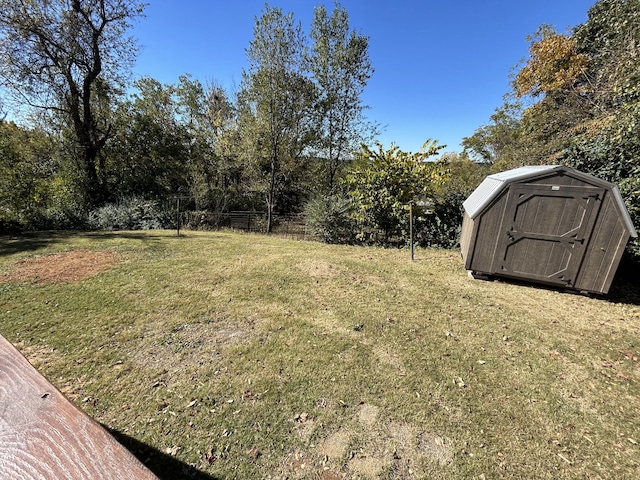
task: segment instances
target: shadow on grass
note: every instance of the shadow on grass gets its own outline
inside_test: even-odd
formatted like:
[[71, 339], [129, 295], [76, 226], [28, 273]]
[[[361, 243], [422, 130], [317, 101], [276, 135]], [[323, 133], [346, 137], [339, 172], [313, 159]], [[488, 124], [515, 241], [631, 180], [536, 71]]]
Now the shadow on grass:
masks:
[[221, 478], [212, 476], [178, 460], [174, 457], [158, 450], [138, 440], [123, 433], [103, 425], [103, 426], [116, 440], [126, 448], [152, 472], [162, 480], [183, 479], [208, 480], [222, 480]]
[[[136, 240], [146, 242], [169, 238], [178, 238], [175, 232], [167, 231], [152, 231], [115, 231], [111, 232], [107, 231], [89, 232], [67, 231], [50, 231], [22, 233], [13, 235], [0, 235], [0, 256], [9, 255], [24, 252], [31, 252], [67, 241], [72, 238], [84, 237], [98, 241], [104, 239], [116, 239], [120, 238]], [[180, 235], [181, 238], [186, 235]]]
[[26, 252], [35, 251], [42, 248], [62, 242], [71, 236], [71, 232], [40, 232], [36, 233], [24, 233], [12, 235], [2, 235], [0, 238], [0, 256], [9, 255], [21, 252]]
[[640, 266], [637, 262], [627, 259], [627, 261], [621, 263], [610, 287], [608, 294], [582, 292], [574, 289], [563, 288], [556, 286], [513, 278], [494, 276], [489, 276], [484, 280], [503, 282], [521, 286], [527, 288], [531, 288], [555, 291], [562, 293], [587, 296], [609, 302], [636, 305], [640, 305], [640, 277], [638, 273], [640, 270]]
[[629, 261], [621, 265], [617, 272], [608, 295], [605, 298], [610, 301], [617, 303], [640, 305], [640, 277], [637, 272], [640, 272], [640, 266], [638, 263]]
[[613, 282], [608, 294], [581, 292], [577, 290], [561, 288], [551, 285], [547, 285], [539, 283], [527, 282], [523, 280], [509, 278], [493, 277], [489, 277], [489, 281], [496, 281], [518, 285], [527, 288], [531, 288], [555, 291], [562, 293], [577, 295], [581, 295], [602, 300], [608, 302], [625, 304], [640, 305], [640, 281], [636, 278], [628, 278], [621, 276], [616, 276]]

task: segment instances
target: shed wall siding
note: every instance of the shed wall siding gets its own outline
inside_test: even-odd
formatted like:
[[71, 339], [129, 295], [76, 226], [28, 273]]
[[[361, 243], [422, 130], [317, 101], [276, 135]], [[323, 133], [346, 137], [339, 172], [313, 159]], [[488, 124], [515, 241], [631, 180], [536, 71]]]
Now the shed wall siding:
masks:
[[461, 252], [465, 265], [465, 269], [470, 270], [471, 252], [474, 243], [473, 241], [474, 219], [473, 221], [465, 211], [463, 219], [461, 234], [460, 239]]
[[495, 252], [501, 232], [499, 231], [506, 203], [507, 194], [502, 194], [482, 213], [475, 219], [477, 232], [471, 255], [470, 269], [474, 271], [485, 273], [493, 273], [492, 268]]
[[605, 196], [598, 220], [592, 233], [583, 264], [575, 284], [576, 288], [589, 291], [604, 293], [608, 292], [624, 249], [629, 238], [629, 234], [621, 218], [611, 195], [608, 192]]

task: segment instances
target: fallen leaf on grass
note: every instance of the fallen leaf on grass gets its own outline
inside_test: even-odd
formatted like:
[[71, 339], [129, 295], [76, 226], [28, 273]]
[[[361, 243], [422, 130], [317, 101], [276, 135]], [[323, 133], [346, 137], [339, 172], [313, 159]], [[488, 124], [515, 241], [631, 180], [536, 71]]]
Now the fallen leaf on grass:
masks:
[[458, 377], [458, 378], [454, 380], [454, 384], [458, 385], [460, 387], [466, 387], [466, 385], [462, 378], [460, 377]]
[[613, 379], [612, 376], [605, 371], [604, 370], [600, 372], [601, 374], [611, 380]]
[[254, 447], [246, 452], [248, 456], [249, 456], [256, 459], [260, 456], [261, 456], [261, 452], [256, 448]]
[[210, 465], [212, 465], [218, 458], [218, 457], [215, 446], [209, 452], [205, 452], [204, 457], [205, 461]]
[[166, 453], [172, 456], [174, 456], [183, 448], [179, 446], [172, 446], [174, 447], [170, 447], [166, 448]]

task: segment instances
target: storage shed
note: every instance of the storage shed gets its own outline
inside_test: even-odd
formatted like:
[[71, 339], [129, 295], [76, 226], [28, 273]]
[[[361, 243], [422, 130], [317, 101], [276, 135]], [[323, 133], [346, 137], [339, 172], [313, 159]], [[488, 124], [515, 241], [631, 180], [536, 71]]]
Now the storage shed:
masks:
[[592, 292], [607, 293], [609, 289], [628, 240], [637, 235], [617, 186], [588, 174], [563, 166], [527, 166], [488, 176], [464, 202], [464, 216], [460, 242], [465, 268], [475, 275], [501, 276]]

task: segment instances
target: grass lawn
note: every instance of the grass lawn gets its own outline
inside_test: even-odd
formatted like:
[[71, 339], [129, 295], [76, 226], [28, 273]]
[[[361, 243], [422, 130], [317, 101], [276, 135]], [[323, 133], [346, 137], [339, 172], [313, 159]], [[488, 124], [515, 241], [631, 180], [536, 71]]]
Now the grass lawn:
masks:
[[330, 245], [231, 232], [159, 232], [44, 234], [0, 239], [0, 331], [66, 396], [109, 429], [155, 472], [166, 478], [299, 478], [330, 480], [344, 478], [511, 479], [637, 478], [640, 467], [640, 296], [637, 285], [617, 284], [608, 299], [591, 298], [547, 289], [469, 279], [458, 251], [416, 250], [416, 262], [409, 261], [409, 251]]

